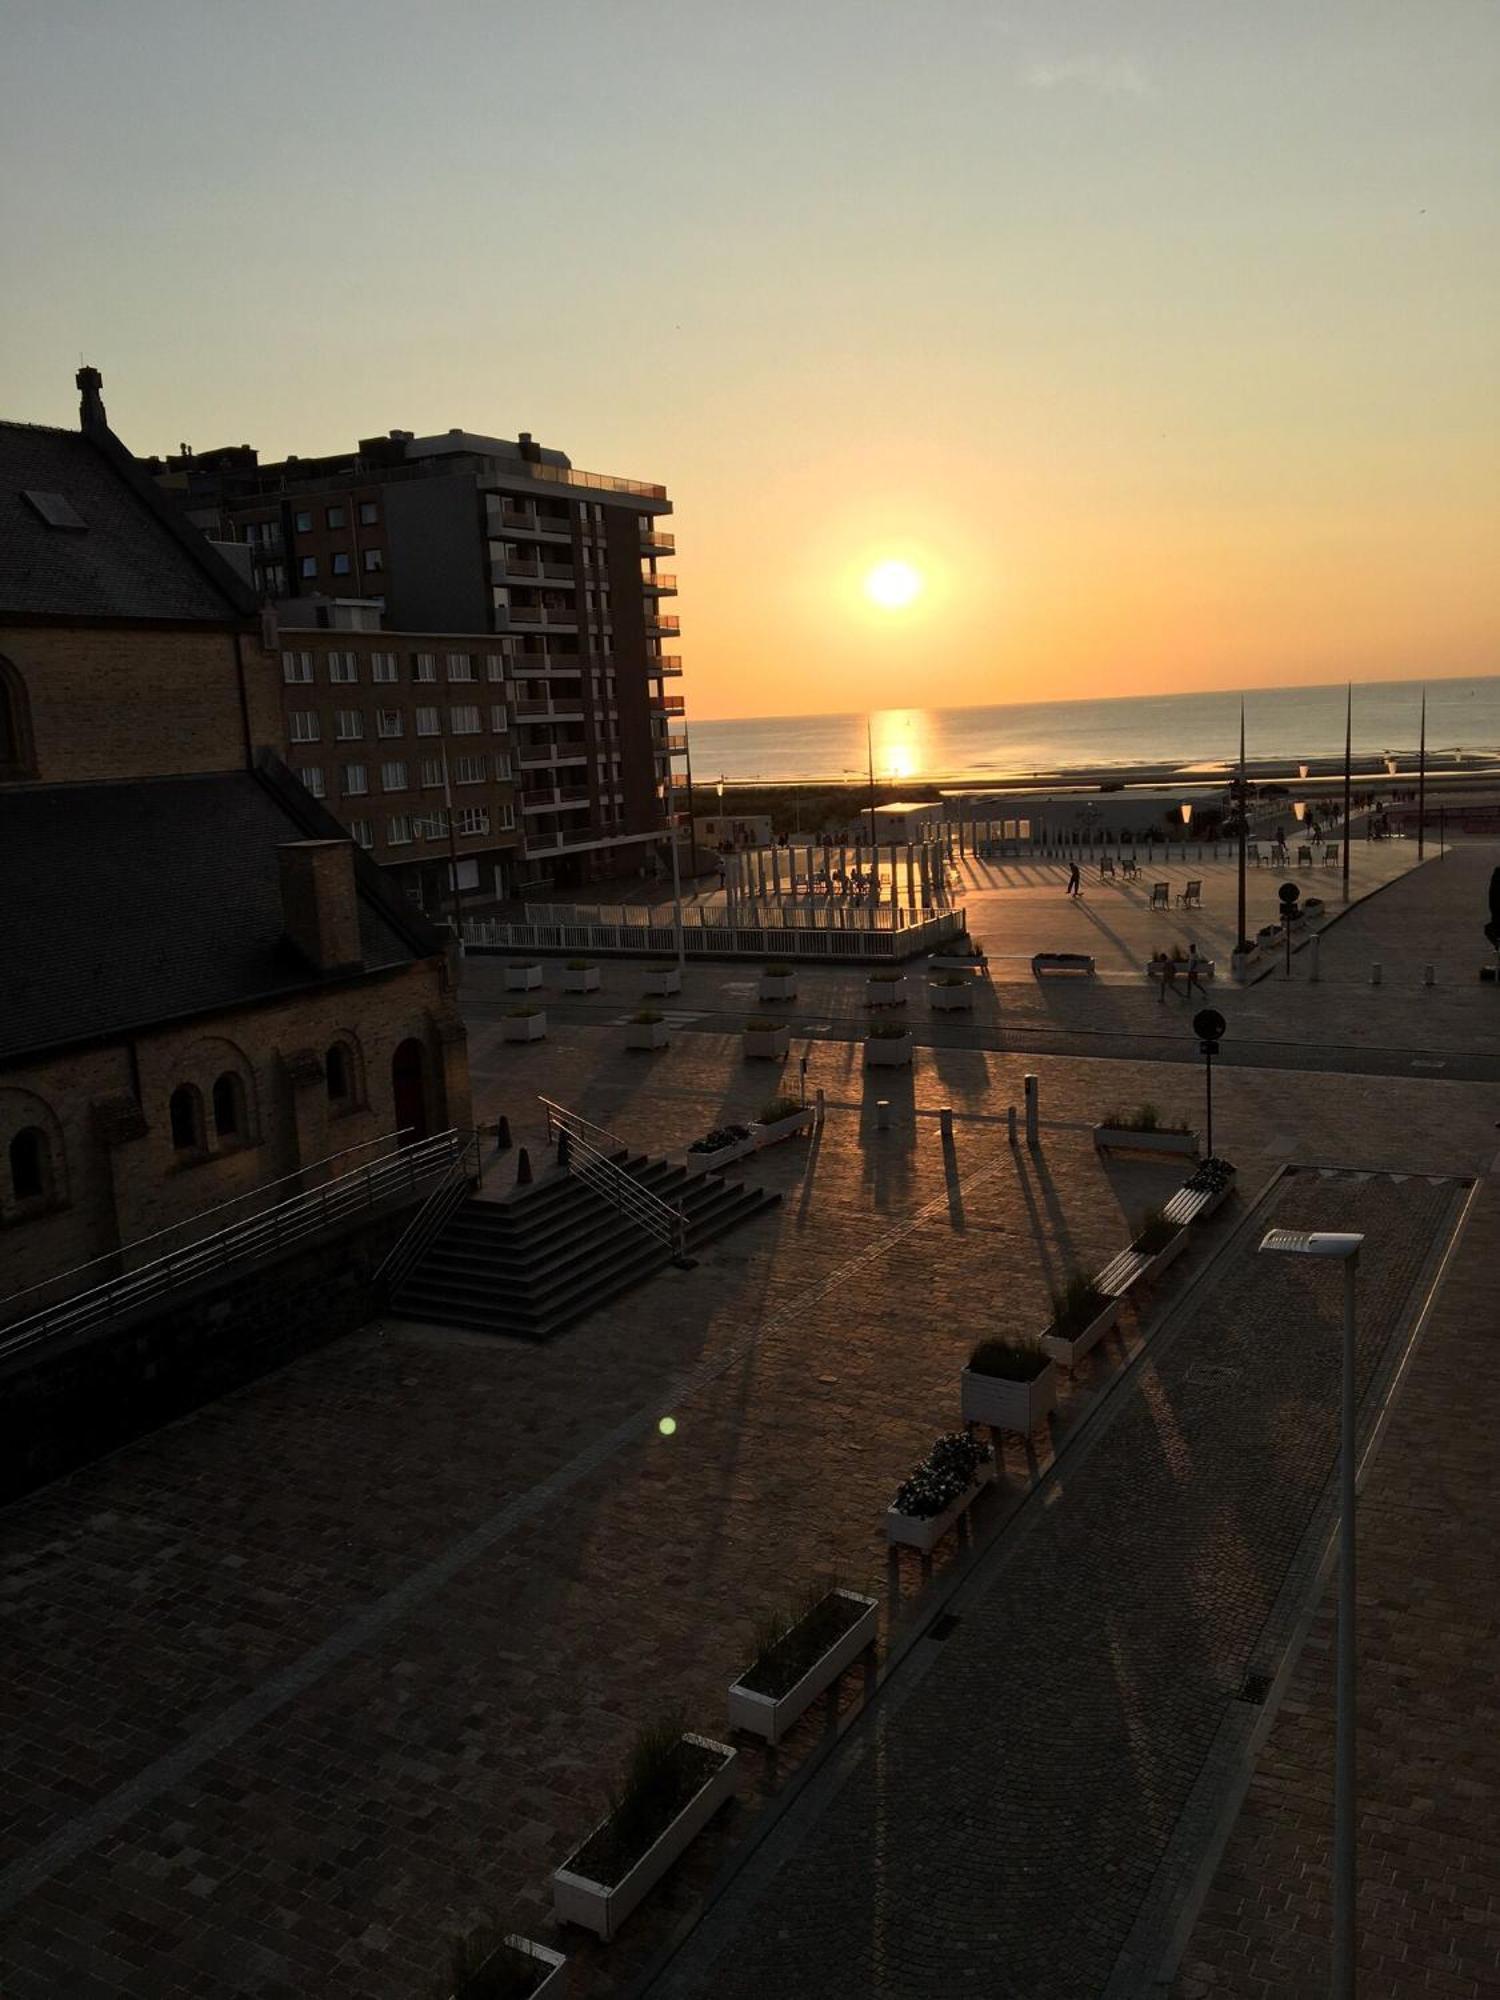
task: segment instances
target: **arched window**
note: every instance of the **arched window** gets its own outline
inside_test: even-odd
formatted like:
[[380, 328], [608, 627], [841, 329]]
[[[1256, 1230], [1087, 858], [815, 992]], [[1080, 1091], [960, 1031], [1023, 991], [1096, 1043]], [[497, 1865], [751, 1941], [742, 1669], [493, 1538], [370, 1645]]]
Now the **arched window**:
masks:
[[325, 1067], [327, 1091], [330, 1102], [341, 1108], [346, 1108], [353, 1098], [353, 1083], [349, 1053], [343, 1044], [335, 1043], [326, 1050]]
[[47, 1134], [39, 1127], [25, 1127], [15, 1134], [9, 1145], [9, 1162], [12, 1196], [17, 1203], [37, 1202], [50, 1198], [53, 1190], [51, 1147]]
[[35, 776], [29, 709], [24, 682], [12, 664], [0, 657], [0, 781]]
[[244, 1140], [247, 1136], [244, 1089], [241, 1079], [235, 1072], [229, 1071], [220, 1075], [214, 1083], [212, 1091], [212, 1105], [215, 1134], [220, 1139]]
[[180, 1152], [202, 1151], [204, 1143], [202, 1098], [196, 1087], [190, 1084], [181, 1084], [173, 1091], [169, 1103], [170, 1126], [173, 1148]]

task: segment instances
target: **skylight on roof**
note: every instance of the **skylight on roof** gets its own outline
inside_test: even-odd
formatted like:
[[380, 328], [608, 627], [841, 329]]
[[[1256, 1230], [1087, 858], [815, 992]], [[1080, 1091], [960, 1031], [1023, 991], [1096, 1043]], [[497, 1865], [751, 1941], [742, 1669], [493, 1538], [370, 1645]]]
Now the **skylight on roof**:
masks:
[[64, 495], [56, 492], [33, 490], [23, 490], [22, 496], [47, 525], [54, 528], [79, 531], [85, 531], [88, 525]]

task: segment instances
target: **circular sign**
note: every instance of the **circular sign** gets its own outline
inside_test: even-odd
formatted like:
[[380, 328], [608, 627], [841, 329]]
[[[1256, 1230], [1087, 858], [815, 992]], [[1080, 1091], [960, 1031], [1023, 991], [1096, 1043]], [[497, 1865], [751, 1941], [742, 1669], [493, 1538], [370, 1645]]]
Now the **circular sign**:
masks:
[[1195, 1033], [1203, 1040], [1217, 1040], [1224, 1035], [1227, 1025], [1222, 1015], [1214, 1009], [1206, 1008], [1194, 1015], [1192, 1026]]
[[1289, 882], [1282, 885], [1278, 891], [1278, 899], [1283, 908], [1290, 908], [1296, 905], [1300, 898], [1300, 889], [1296, 883]]

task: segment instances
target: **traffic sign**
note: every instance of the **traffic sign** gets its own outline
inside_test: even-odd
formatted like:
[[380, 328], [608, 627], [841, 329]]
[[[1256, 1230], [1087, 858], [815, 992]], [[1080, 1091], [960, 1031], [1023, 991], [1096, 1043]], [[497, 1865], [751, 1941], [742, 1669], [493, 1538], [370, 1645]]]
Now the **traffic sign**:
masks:
[[1223, 1016], [1211, 1007], [1200, 1010], [1194, 1017], [1192, 1025], [1195, 1033], [1203, 1040], [1216, 1040], [1224, 1035], [1227, 1025]]
[[1278, 891], [1278, 900], [1284, 910], [1290, 910], [1300, 901], [1300, 889], [1296, 883], [1289, 882], [1282, 885]]

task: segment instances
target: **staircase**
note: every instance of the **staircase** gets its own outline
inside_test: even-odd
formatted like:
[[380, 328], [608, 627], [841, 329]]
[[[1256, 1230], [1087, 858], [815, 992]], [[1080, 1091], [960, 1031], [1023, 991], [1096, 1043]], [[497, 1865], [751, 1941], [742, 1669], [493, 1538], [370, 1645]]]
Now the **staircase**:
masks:
[[[401, 1318], [544, 1341], [672, 1262], [670, 1249], [577, 1176], [562, 1173], [503, 1203], [471, 1198], [458, 1207], [427, 1252], [397, 1287], [390, 1309]], [[689, 1253], [778, 1202], [780, 1195], [638, 1155], [620, 1154], [614, 1163], [649, 1193], [686, 1215]]]

